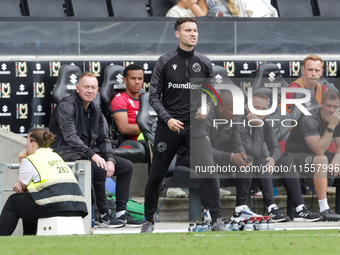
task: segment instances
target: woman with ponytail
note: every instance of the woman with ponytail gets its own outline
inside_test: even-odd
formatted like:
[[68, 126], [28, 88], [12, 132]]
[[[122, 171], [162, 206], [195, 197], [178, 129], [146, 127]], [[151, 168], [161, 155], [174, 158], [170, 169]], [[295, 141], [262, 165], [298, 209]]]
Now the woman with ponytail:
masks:
[[11, 235], [15, 229], [19, 219], [22, 218], [24, 235], [32, 235], [36, 234], [37, 228], [37, 222], [39, 218], [43, 218], [59, 216], [80, 216], [84, 217], [88, 214], [85, 201], [76, 179], [73, 174], [72, 170], [68, 167], [60, 156], [52, 151], [49, 146], [54, 140], [55, 135], [48, 130], [40, 129], [31, 130], [27, 138], [26, 150], [23, 150], [18, 156], [20, 163], [18, 182], [14, 184], [13, 189], [15, 193], [8, 198], [1, 214], [0, 219], [0, 235]]

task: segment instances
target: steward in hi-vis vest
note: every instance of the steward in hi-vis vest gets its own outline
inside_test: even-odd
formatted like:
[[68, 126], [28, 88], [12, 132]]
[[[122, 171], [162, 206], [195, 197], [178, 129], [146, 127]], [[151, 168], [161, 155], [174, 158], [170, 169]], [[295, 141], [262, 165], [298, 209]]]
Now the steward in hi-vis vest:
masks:
[[40, 148], [34, 153], [28, 156], [27, 159], [31, 162], [38, 172], [40, 176], [40, 181], [35, 183], [32, 180], [27, 187], [28, 192], [30, 193], [36, 204], [43, 207], [45, 211], [49, 212], [72, 211], [83, 211], [85, 216], [87, 214], [87, 210], [85, 200], [82, 194], [76, 179], [72, 171], [59, 155], [48, 148]]

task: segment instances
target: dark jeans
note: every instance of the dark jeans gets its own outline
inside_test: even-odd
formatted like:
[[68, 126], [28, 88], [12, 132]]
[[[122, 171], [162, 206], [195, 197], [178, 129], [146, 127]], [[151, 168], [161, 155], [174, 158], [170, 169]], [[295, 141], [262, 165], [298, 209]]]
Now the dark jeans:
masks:
[[28, 192], [20, 194], [12, 194], [8, 199], [2, 211], [0, 218], [0, 236], [4, 236], [11, 235], [14, 231], [17, 225], [19, 219], [21, 218], [23, 222], [23, 235], [35, 235], [37, 231], [37, 222], [39, 218], [43, 218], [59, 216], [82, 216], [83, 212], [48, 212], [44, 211], [41, 207], [37, 205], [30, 194]]
[[[190, 159], [192, 168], [196, 165], [203, 166], [205, 165], [210, 166], [214, 165], [211, 146], [206, 134], [204, 126], [199, 126], [196, 131], [190, 134], [190, 125], [185, 125], [183, 130], [178, 133], [170, 130], [167, 125], [160, 124], [157, 127], [154, 144], [153, 159], [149, 178], [145, 190], [145, 218], [150, 222], [154, 222], [153, 217], [157, 209], [159, 194], [159, 187], [169, 167], [172, 160], [178, 151], [181, 145], [184, 145], [189, 152], [190, 150]], [[204, 191], [204, 196], [212, 217], [213, 223], [217, 218], [221, 217], [221, 205], [219, 193], [219, 181], [216, 174], [211, 174], [208, 178], [200, 175]]]
[[[299, 177], [298, 173], [293, 170], [295, 168], [289, 166], [294, 166], [294, 161], [292, 157], [288, 156], [282, 156], [275, 164], [275, 166], [286, 166], [292, 170], [289, 172], [279, 171], [281, 172], [274, 172], [273, 175], [277, 175], [282, 178], [284, 186], [287, 192], [290, 196], [292, 200], [294, 207], [296, 207], [304, 203], [300, 187]], [[257, 178], [259, 186], [263, 194], [266, 206], [268, 206], [275, 203], [273, 189], [273, 185], [271, 175], [267, 173], [257, 174]], [[263, 166], [267, 164], [266, 158], [262, 158], [254, 161], [254, 165], [258, 166], [262, 165]]]
[[[114, 176], [117, 176], [116, 185], [116, 211], [126, 210], [126, 205], [128, 201], [129, 197], [129, 193], [131, 180], [132, 176], [133, 168], [131, 161], [117, 156], [115, 156], [116, 162]], [[96, 163], [89, 159], [91, 161], [92, 183], [95, 195], [96, 201], [97, 206], [100, 213], [103, 214], [108, 212], [109, 208], [108, 202], [106, 196], [105, 184], [106, 178], [106, 172], [102, 167], [97, 167]], [[69, 162], [72, 161], [84, 159], [81, 155], [73, 153], [59, 153], [64, 160]]]
[[[247, 173], [240, 170], [240, 168], [230, 161], [230, 158], [224, 158], [223, 160], [219, 160], [214, 163], [221, 165], [222, 166], [227, 166], [229, 165], [237, 167], [235, 184], [236, 188], [236, 206], [247, 205], [248, 203], [248, 199], [251, 186], [253, 177], [253, 174], [250, 172]], [[251, 156], [247, 156], [250, 161], [253, 161], [253, 158]], [[226, 178], [228, 178], [228, 175], [226, 175]], [[232, 175], [231, 178], [233, 178]]]

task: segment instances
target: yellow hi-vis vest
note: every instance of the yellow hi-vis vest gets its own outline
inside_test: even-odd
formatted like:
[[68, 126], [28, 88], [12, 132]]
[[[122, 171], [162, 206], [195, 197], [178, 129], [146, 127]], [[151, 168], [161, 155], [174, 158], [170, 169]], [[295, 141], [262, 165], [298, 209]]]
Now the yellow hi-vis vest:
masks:
[[35, 183], [32, 180], [27, 187], [28, 192], [30, 193], [36, 204], [40, 205], [47, 211], [53, 212], [66, 211], [82, 211], [87, 214], [86, 204], [76, 179], [71, 169], [58, 154], [53, 152], [50, 148], [41, 148], [34, 153], [28, 156], [27, 158], [33, 165], [40, 175], [40, 181]]

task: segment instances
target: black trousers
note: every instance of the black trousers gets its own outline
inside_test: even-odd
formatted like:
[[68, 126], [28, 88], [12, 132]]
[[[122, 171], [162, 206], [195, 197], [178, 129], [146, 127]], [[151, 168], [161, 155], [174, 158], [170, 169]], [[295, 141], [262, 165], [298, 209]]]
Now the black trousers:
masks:
[[[225, 158], [222, 160], [216, 161], [216, 165], [217, 164], [221, 166], [226, 166], [230, 165], [231, 167], [235, 167], [236, 169], [235, 177], [236, 177], [235, 181], [236, 191], [236, 206], [247, 205], [248, 203], [248, 199], [250, 190], [252, 183], [253, 175], [251, 172], [247, 172], [241, 171], [241, 169], [229, 160], [231, 159], [229, 158]], [[251, 156], [247, 156], [250, 161], [253, 161], [253, 158]], [[228, 178], [228, 174], [226, 174], [225, 177]], [[230, 175], [229, 173], [230, 178], [234, 178]], [[223, 178], [223, 175], [219, 176]]]
[[[212, 166], [214, 165], [210, 141], [208, 139], [203, 122], [200, 124], [194, 125], [184, 125], [184, 130], [180, 130], [180, 132], [175, 132], [170, 130], [167, 125], [159, 124], [156, 131], [154, 144], [153, 159], [151, 166], [150, 175], [145, 190], [145, 218], [150, 222], [154, 222], [153, 217], [157, 209], [159, 194], [159, 187], [168, 169], [173, 158], [177, 153], [181, 145], [184, 145], [187, 150], [190, 151], [190, 164], [193, 169], [197, 166]], [[221, 205], [219, 193], [219, 181], [215, 173], [208, 176], [198, 173], [202, 181], [204, 190], [204, 196], [212, 217], [213, 223], [217, 218], [221, 217]]]
[[37, 205], [30, 194], [27, 192], [20, 194], [12, 194], [8, 199], [5, 204], [0, 217], [0, 236], [4, 236], [11, 235], [14, 231], [20, 218], [22, 219], [23, 225], [23, 235], [35, 235], [37, 231], [37, 222], [39, 218], [43, 218], [59, 216], [82, 216], [82, 212], [48, 212], [44, 211], [41, 207]]
[[[294, 168], [292, 167], [295, 163], [293, 158], [289, 156], [282, 156], [274, 165], [278, 167], [282, 165], [287, 167], [284, 169], [292, 169], [288, 172], [282, 171], [275, 171], [272, 175], [277, 175], [282, 178], [284, 186], [287, 192], [290, 196], [292, 200], [294, 207], [304, 204], [304, 200], [301, 192], [298, 172], [293, 171]], [[275, 203], [273, 189], [273, 185], [271, 175], [268, 173], [263, 173], [263, 175], [261, 171], [261, 174], [257, 174], [257, 178], [259, 186], [263, 194], [265, 203], [267, 207], [270, 205]], [[263, 166], [267, 164], [266, 158], [262, 158], [254, 161], [254, 165], [259, 166]]]
[[[114, 176], [117, 176], [116, 183], [116, 211], [126, 210], [126, 205], [128, 201], [129, 197], [130, 186], [133, 170], [133, 166], [130, 160], [115, 156], [116, 162]], [[95, 195], [96, 202], [99, 212], [103, 214], [108, 212], [109, 208], [108, 202], [106, 196], [105, 184], [106, 178], [106, 170], [100, 167], [97, 167], [96, 163], [89, 159], [91, 163], [92, 183]], [[65, 154], [61, 153], [60, 155], [64, 160], [69, 162], [72, 161], [84, 159], [81, 155], [73, 153], [69, 153]]]

